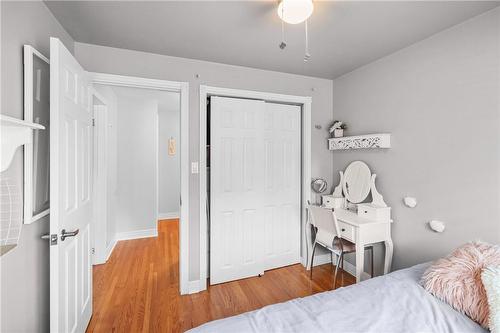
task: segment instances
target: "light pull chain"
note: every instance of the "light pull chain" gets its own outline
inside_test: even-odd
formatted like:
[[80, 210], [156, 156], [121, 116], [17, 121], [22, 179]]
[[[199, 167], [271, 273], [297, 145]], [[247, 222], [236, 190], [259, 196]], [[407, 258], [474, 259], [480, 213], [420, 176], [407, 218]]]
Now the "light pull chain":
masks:
[[[282, 50], [286, 48], [287, 45], [285, 39], [285, 24], [283, 20], [281, 21], [282, 29], [282, 40], [279, 46]], [[282, 7], [282, 17], [284, 17], [284, 4]]]
[[285, 39], [285, 32], [284, 21], [282, 21], [282, 40], [279, 46], [283, 51], [287, 45]]
[[308, 20], [306, 20], [305, 23], [305, 51], [304, 62], [307, 62], [311, 57], [310, 53], [309, 52], [308, 34]]

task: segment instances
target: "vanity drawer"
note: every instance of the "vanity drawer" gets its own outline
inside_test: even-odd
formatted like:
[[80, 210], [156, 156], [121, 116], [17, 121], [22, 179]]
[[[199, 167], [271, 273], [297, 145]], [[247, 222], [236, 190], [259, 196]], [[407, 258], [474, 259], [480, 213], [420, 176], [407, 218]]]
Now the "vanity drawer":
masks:
[[339, 221], [338, 220], [341, 236], [341, 237], [350, 241], [354, 242], [355, 240], [355, 229], [352, 225]]
[[371, 219], [379, 221], [388, 221], [390, 220], [391, 212], [391, 208], [389, 207], [381, 207], [371, 204], [358, 204], [358, 216], [369, 219]]

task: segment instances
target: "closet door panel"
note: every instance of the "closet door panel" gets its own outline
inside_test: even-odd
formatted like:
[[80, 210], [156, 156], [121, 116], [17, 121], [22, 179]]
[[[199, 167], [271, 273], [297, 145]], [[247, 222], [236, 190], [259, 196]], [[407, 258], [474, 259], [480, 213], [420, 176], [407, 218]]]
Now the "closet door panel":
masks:
[[264, 130], [264, 140], [266, 145], [265, 164], [266, 185], [263, 197], [268, 210], [272, 212], [272, 218], [267, 216], [264, 220], [265, 225], [264, 229], [271, 231], [272, 235], [266, 235], [266, 250], [264, 254], [264, 265], [266, 270], [293, 264], [300, 262], [300, 218], [301, 174], [301, 139], [300, 122], [301, 108], [296, 106], [270, 103], [266, 103], [266, 113], [267, 123]]
[[211, 187], [210, 200], [211, 214], [210, 221], [211, 225], [210, 240], [210, 283], [215, 284], [257, 275], [263, 272], [263, 222], [263, 203], [261, 194], [263, 189], [264, 181], [263, 168], [258, 166], [263, 164], [264, 159], [260, 150], [263, 146], [263, 130], [256, 124], [263, 124], [265, 105], [263, 101], [211, 97], [211, 168], [210, 173]]

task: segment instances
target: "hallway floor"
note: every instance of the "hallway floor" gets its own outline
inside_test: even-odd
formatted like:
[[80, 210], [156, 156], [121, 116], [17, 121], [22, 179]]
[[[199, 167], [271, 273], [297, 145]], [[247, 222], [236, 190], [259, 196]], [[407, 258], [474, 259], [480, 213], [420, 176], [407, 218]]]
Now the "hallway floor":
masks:
[[[264, 276], [245, 279], [211, 286], [205, 291], [196, 294], [180, 296], [178, 269], [179, 259], [178, 220], [164, 220], [158, 222], [158, 237], [123, 241], [118, 242], [107, 264], [93, 266], [93, 316], [86, 332], [182, 332], [212, 320], [231, 316], [260, 308], [264, 306], [332, 289], [333, 284], [332, 266], [328, 264], [315, 267], [312, 282], [303, 266], [298, 264], [265, 272]], [[338, 286], [353, 284], [355, 279], [344, 271], [337, 280]]]

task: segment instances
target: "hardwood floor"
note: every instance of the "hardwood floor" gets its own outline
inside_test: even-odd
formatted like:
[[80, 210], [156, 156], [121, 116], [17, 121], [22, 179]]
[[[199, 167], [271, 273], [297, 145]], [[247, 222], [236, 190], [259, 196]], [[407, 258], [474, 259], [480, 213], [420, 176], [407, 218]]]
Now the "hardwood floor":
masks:
[[[333, 285], [333, 277], [332, 268], [329, 264], [315, 267], [312, 282], [307, 271], [299, 264], [264, 272], [264, 276], [252, 278], [211, 286], [206, 291], [196, 294], [180, 296], [178, 276], [178, 220], [166, 220], [158, 222], [158, 238], [148, 238], [118, 242], [110, 258], [106, 264], [94, 266], [93, 273], [93, 316], [86, 332], [182, 332], [209, 321], [226, 317], [257, 309], [267, 305], [305, 296], [332, 289]], [[355, 283], [354, 277], [346, 273], [341, 273], [337, 280], [338, 286]]]

